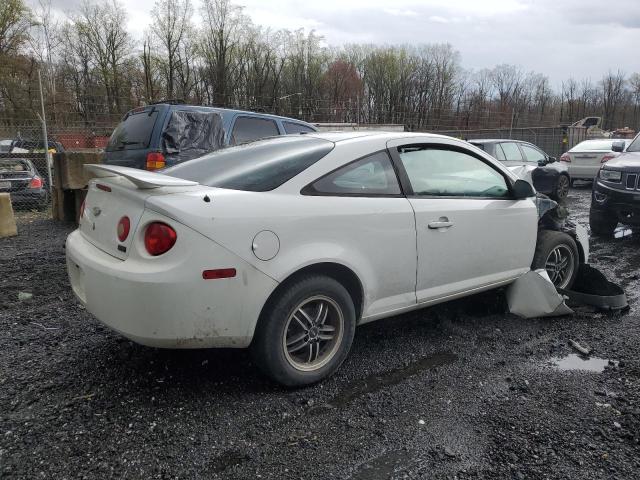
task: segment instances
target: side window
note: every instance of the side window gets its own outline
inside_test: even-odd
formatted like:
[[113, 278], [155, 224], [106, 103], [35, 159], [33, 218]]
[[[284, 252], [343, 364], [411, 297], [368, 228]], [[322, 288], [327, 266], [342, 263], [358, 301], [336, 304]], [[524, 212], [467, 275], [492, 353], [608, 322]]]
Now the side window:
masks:
[[435, 147], [408, 146], [398, 148], [400, 159], [405, 169], [415, 195], [424, 196], [502, 198], [509, 197], [509, 190], [504, 176], [491, 166], [478, 158], [462, 151]]
[[505, 153], [504, 152], [501, 146], [501, 144], [497, 143], [499, 144], [495, 144], [495, 158], [496, 158], [501, 161], [505, 161], [506, 159]]
[[520, 150], [515, 142], [504, 142], [500, 144], [502, 148], [505, 155], [505, 161], [524, 161]]
[[231, 145], [236, 145], [250, 142], [264, 138], [273, 136], [277, 136], [279, 132], [275, 121], [269, 119], [241, 116], [236, 119], [233, 129], [231, 140]]
[[349, 195], [373, 196], [380, 195], [399, 195], [401, 192], [397, 178], [387, 152], [378, 152], [347, 165], [319, 179], [304, 189], [302, 194]]
[[545, 154], [536, 148], [526, 145], [520, 145], [525, 155], [528, 162], [534, 162], [536, 163], [547, 160]]
[[288, 122], [284, 121], [283, 124], [286, 134], [306, 133], [315, 132], [312, 128], [302, 124], [292, 122]]

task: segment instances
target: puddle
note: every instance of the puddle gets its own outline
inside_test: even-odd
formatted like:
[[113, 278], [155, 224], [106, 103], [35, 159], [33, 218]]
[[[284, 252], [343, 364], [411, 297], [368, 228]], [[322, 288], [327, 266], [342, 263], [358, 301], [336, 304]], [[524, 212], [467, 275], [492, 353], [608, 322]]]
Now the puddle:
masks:
[[[395, 385], [416, 374], [422, 371], [444, 365], [453, 363], [458, 359], [457, 355], [448, 352], [436, 354], [423, 358], [404, 367], [372, 375], [347, 387], [330, 401], [326, 407], [333, 408], [344, 406], [352, 401], [356, 398], [365, 394], [379, 391], [385, 387]], [[318, 411], [309, 413], [320, 413]]]
[[386, 453], [365, 463], [359, 467], [358, 471], [351, 477], [351, 480], [386, 480], [390, 478], [396, 469], [410, 460], [411, 456], [408, 451], [400, 450], [395, 450]]
[[632, 229], [622, 226], [617, 228], [616, 228], [614, 232], [614, 238], [621, 238], [632, 235]]
[[584, 371], [596, 373], [601, 373], [609, 365], [617, 366], [619, 361], [599, 358], [597, 357], [584, 357], [577, 354], [572, 354], [561, 358], [557, 357], [550, 360], [551, 364], [558, 369], [564, 371]]

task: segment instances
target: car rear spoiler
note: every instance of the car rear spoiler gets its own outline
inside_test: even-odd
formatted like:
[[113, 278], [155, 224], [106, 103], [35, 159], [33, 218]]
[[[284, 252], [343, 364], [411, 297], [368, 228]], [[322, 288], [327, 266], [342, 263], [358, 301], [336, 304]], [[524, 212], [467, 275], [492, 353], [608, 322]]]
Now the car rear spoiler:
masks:
[[85, 164], [85, 169], [96, 177], [110, 177], [121, 176], [132, 182], [138, 189], [148, 189], [162, 187], [181, 187], [198, 185], [197, 182], [182, 179], [148, 171], [121, 166], [97, 164]]

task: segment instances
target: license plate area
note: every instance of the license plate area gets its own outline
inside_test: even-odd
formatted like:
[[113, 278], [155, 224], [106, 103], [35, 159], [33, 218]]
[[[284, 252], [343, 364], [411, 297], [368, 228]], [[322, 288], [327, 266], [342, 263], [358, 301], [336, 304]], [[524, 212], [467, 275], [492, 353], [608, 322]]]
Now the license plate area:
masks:
[[0, 190], [2, 190], [11, 189], [12, 185], [13, 184], [9, 181], [0, 181]]

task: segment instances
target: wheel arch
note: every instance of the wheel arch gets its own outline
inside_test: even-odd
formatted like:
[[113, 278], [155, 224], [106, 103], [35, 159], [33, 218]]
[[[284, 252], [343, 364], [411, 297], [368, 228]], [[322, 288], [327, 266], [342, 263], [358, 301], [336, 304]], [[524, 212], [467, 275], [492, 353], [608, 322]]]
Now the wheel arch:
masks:
[[345, 287], [353, 301], [356, 314], [356, 322], [360, 319], [364, 306], [364, 287], [358, 275], [350, 268], [340, 263], [334, 262], [326, 261], [307, 265], [289, 274], [271, 293], [265, 302], [261, 310], [258, 323], [262, 320], [263, 314], [269, 307], [275, 298], [300, 276], [313, 274], [326, 276], [332, 278]]

